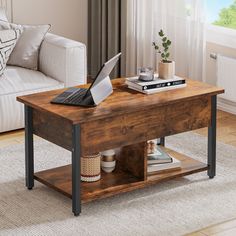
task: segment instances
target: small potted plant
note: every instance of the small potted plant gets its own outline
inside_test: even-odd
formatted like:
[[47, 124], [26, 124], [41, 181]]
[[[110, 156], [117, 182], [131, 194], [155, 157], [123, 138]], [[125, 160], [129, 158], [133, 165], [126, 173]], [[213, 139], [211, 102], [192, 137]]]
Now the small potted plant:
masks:
[[161, 39], [161, 46], [159, 46], [157, 42], [153, 42], [153, 46], [157, 53], [159, 53], [161, 56], [161, 60], [158, 65], [159, 77], [159, 78], [164, 79], [173, 79], [175, 75], [175, 62], [170, 60], [169, 61], [170, 54], [169, 50], [172, 43], [164, 33], [163, 30], [160, 30], [159, 35]]

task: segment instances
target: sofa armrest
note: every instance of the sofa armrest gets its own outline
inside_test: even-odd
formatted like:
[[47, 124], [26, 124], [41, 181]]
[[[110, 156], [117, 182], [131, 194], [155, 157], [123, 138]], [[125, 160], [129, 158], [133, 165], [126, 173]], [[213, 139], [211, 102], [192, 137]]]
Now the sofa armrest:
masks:
[[39, 70], [46, 75], [64, 83], [65, 87], [69, 87], [73, 86], [87, 83], [87, 65], [86, 50], [86, 46], [82, 43], [67, 39], [63, 37], [48, 33], [45, 38], [41, 46], [39, 57]]

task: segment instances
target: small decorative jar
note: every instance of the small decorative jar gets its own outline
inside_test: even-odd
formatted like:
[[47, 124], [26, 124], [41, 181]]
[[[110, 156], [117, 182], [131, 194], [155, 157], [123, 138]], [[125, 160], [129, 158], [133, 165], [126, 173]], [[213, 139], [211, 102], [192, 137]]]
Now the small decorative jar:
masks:
[[113, 150], [108, 150], [103, 152], [102, 153], [102, 158], [101, 167], [103, 171], [107, 173], [112, 173], [110, 172], [114, 171], [116, 164], [115, 156], [115, 151]]
[[95, 154], [82, 157], [81, 158], [81, 180], [85, 182], [94, 182], [100, 180], [101, 176], [101, 154], [99, 153]]
[[151, 81], [155, 80], [154, 79], [154, 73], [153, 68], [149, 67], [145, 68], [139, 68], [138, 70], [139, 80], [142, 81], [146, 82]]

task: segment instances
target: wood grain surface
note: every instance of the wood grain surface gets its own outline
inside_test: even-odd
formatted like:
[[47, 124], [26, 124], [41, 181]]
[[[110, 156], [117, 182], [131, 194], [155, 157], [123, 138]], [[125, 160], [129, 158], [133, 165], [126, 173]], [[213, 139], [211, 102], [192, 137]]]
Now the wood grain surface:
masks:
[[[106, 100], [96, 107], [92, 108], [86, 108], [75, 106], [70, 106], [51, 104], [50, 101], [56, 96], [63, 92], [65, 89], [56, 90], [18, 97], [17, 100], [38, 110], [50, 113], [68, 120], [72, 123], [76, 124], [104, 118], [112, 117], [142, 110], [150, 110], [164, 105], [176, 103], [178, 101], [184, 100], [186, 101], [206, 95], [216, 95], [224, 92], [224, 90], [198, 81], [187, 80], [187, 87], [183, 88], [150, 95], [146, 95], [127, 88], [127, 87], [124, 83], [126, 79], [116, 79], [112, 81], [114, 89], [113, 94], [106, 99]], [[79, 86], [82, 87], [87, 87], [90, 85]]]
[[34, 109], [33, 110], [33, 130], [34, 134], [51, 142], [70, 151], [72, 150], [72, 127], [71, 123], [67, 120], [63, 118], [44, 112]]
[[178, 101], [178, 102], [151, 109], [146, 109], [131, 113], [88, 122], [81, 125], [81, 133], [82, 153], [86, 154], [100, 151], [101, 147], [105, 150], [129, 145], [157, 138], [201, 128], [206, 127], [210, 124], [211, 106], [210, 97], [205, 96], [201, 98], [194, 98], [191, 100]]
[[119, 156], [117, 158], [121, 169], [129, 172], [133, 175], [141, 180], [146, 180], [147, 178], [147, 142], [141, 142], [143, 143], [139, 143], [123, 147], [120, 152]]
[[[109, 174], [102, 172], [102, 176], [100, 180], [96, 182], [92, 183], [81, 182], [81, 194], [83, 203], [91, 201], [98, 199], [107, 197], [122, 193], [128, 192], [133, 190], [143, 188], [160, 182], [187, 175], [207, 170], [208, 169], [207, 164], [202, 163], [179, 153], [175, 152], [171, 150], [167, 150], [170, 154], [181, 161], [182, 165], [180, 170], [178, 170], [167, 172], [162, 172], [159, 174], [147, 176], [147, 180], [143, 181], [128, 172], [121, 169], [120, 170], [119, 165], [114, 172]], [[71, 165], [61, 167], [36, 173], [35, 175], [35, 179], [50, 187], [59, 192], [71, 198]]]

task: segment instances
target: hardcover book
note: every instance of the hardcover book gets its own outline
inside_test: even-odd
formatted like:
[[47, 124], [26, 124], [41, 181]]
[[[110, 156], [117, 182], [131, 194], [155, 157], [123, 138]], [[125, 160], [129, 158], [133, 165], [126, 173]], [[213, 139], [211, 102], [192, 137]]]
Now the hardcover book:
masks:
[[162, 171], [176, 170], [181, 168], [181, 161], [178, 160], [172, 157], [172, 161], [173, 160], [171, 163], [157, 164], [149, 164], [147, 168], [147, 172], [150, 173]]
[[135, 88], [141, 91], [156, 89], [164, 88], [174, 86], [184, 85], [186, 83], [185, 79], [181, 78], [182, 77], [175, 76], [175, 78], [166, 80], [160, 79], [157, 77], [152, 81], [144, 82], [139, 80], [138, 77], [134, 77], [128, 78], [126, 80], [126, 84], [131, 87], [134, 88]]
[[155, 152], [153, 153], [148, 154], [147, 158], [148, 160], [148, 164], [156, 164], [171, 163], [173, 160], [171, 156], [163, 150], [157, 145], [156, 144]]
[[178, 85], [169, 87], [165, 87], [153, 89], [146, 90], [142, 90], [129, 85], [128, 88], [132, 89], [133, 90], [140, 92], [144, 94], [153, 94], [166, 91], [177, 89], [183, 88], [187, 86], [186, 84], [181, 84], [183, 85]]

